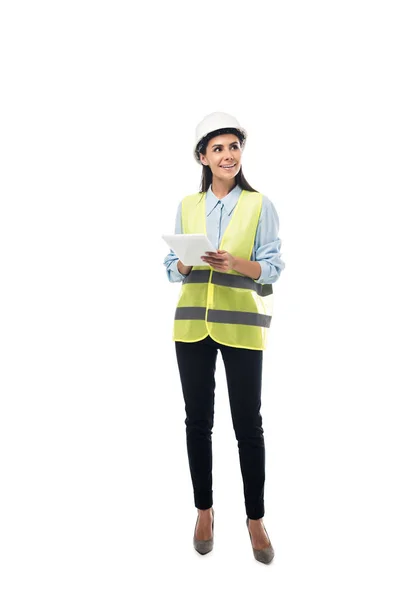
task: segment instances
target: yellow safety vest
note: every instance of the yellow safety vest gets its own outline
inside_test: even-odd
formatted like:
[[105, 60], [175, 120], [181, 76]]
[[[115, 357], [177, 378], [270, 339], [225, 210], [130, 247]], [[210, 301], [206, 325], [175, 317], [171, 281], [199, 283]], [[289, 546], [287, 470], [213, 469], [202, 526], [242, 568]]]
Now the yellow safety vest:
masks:
[[[221, 272], [207, 265], [193, 268], [182, 284], [175, 315], [173, 337], [173, 341], [193, 342], [200, 341], [209, 335], [216, 341], [229, 346], [249, 349], [262, 350], [266, 348], [268, 331], [272, 317], [273, 299], [272, 284], [258, 284], [251, 278], [232, 270]], [[259, 192], [242, 191], [219, 247], [236, 257], [250, 260], [262, 205], [262, 196]], [[185, 197], [182, 202], [182, 233], [206, 233], [206, 210], [205, 193], [197, 193]]]

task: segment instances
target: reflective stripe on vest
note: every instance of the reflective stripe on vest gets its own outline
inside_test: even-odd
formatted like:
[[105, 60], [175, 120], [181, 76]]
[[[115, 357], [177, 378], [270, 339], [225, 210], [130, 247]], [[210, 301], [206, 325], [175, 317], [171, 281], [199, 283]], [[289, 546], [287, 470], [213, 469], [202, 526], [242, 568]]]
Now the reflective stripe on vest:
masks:
[[[269, 327], [271, 316], [249, 312], [208, 309], [208, 313], [207, 317], [210, 322], [221, 323], [252, 325], [264, 327]], [[198, 307], [181, 307], [176, 309], [175, 315], [175, 319], [192, 319], [197, 320], [206, 318], [206, 308]]]
[[[261, 284], [257, 283], [252, 279], [247, 277], [214, 271], [213, 272], [211, 278], [211, 283], [218, 285], [224, 285], [230, 287], [248, 289], [252, 289], [256, 291], [259, 296], [266, 296], [273, 293], [272, 284]], [[209, 281], [209, 273], [210, 269], [198, 271], [192, 270], [183, 282], [183, 284], [192, 283], [203, 283]]]
[[[220, 272], [208, 266], [194, 266], [188, 276], [184, 279], [174, 319], [174, 341], [197, 342], [209, 335], [218, 342], [231, 346], [252, 349], [265, 349], [272, 315], [273, 297], [272, 284], [258, 284], [251, 278], [234, 271]], [[250, 260], [262, 204], [262, 194], [242, 190], [219, 247], [234, 256]], [[206, 233], [206, 215], [205, 192], [185, 197], [182, 203], [182, 233]]]

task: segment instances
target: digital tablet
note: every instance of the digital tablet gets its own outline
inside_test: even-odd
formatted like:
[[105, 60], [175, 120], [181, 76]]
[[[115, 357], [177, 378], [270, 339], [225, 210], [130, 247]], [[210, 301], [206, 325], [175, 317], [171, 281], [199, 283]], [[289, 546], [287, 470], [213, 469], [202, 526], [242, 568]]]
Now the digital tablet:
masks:
[[169, 235], [162, 235], [162, 237], [179, 258], [184, 265], [189, 266], [209, 266], [201, 258], [207, 251], [212, 252], [217, 252], [217, 249], [213, 245], [205, 234], [173, 234]]

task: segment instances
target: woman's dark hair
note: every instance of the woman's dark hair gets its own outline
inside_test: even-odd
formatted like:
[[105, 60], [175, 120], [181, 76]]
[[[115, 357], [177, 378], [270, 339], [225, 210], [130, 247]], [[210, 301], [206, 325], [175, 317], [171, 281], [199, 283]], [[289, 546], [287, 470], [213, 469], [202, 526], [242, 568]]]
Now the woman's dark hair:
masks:
[[[221, 128], [207, 134], [199, 143], [196, 148], [197, 156], [200, 153], [205, 154], [209, 140], [218, 135], [229, 133], [236, 135], [239, 139], [241, 145], [242, 145], [244, 138], [242, 133], [235, 128]], [[212, 182], [212, 171], [208, 165], [202, 165], [202, 174], [199, 192], [206, 192]], [[243, 174], [242, 165], [240, 170], [235, 177], [235, 184], [240, 186], [242, 189], [250, 191], [258, 192], [248, 183]]]

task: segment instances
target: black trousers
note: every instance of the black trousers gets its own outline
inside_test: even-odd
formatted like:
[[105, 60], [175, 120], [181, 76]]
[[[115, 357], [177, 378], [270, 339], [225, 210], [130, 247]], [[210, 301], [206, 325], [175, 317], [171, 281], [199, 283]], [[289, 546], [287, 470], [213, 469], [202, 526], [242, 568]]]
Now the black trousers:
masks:
[[214, 421], [214, 402], [216, 361], [218, 348], [221, 352], [225, 368], [233, 426], [238, 445], [240, 465], [242, 475], [246, 513], [250, 519], [258, 519], [264, 517], [265, 449], [262, 424], [261, 405], [262, 369], [263, 351], [230, 347], [219, 343], [208, 337], [198, 342], [175, 342], [176, 353], [186, 410], [186, 436], [189, 465], [193, 486], [195, 506], [200, 509], [210, 508], [213, 504], [212, 477], [212, 443], [211, 438]]

